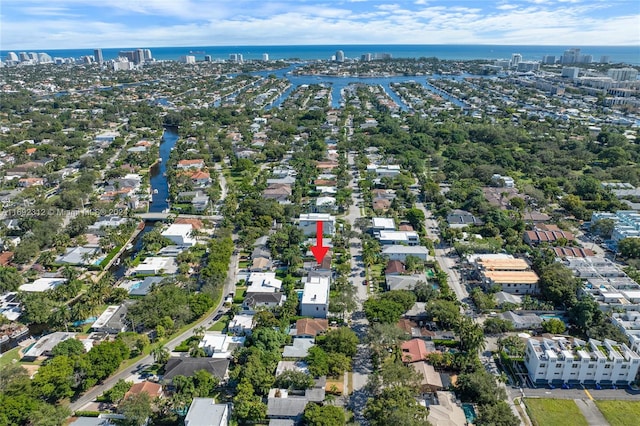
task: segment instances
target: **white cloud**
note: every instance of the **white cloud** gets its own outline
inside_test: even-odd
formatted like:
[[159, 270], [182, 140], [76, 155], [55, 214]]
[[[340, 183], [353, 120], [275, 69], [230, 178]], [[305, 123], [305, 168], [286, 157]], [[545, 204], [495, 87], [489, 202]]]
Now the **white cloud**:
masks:
[[[35, 49], [139, 46], [240, 45], [339, 44], [499, 44], [636, 45], [640, 43], [637, 23], [640, 18], [627, 7], [625, 16], [607, 17], [594, 10], [612, 6], [606, 2], [583, 2], [579, 5], [552, 3], [536, 0], [518, 4], [513, 0], [499, 3], [489, 11], [482, 9], [484, 2], [460, 2], [453, 4], [449, 1], [409, 2], [399, 1], [395, 3], [376, 0], [369, 7], [349, 2], [292, 1], [222, 0], [213, 1], [189, 0], [110, 0], [97, 10], [95, 0], [57, 0], [54, 6], [43, 0], [2, 0], [4, 9], [0, 21], [0, 40], [2, 49]], [[133, 17], [137, 19], [134, 25], [125, 25]]]

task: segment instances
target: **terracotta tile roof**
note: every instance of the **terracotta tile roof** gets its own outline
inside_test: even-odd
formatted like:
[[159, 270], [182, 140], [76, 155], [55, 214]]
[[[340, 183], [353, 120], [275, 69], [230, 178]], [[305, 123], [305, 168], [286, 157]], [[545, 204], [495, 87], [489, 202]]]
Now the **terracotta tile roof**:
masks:
[[210, 175], [209, 172], [200, 171], [196, 171], [190, 175], [191, 180], [210, 179]]
[[401, 345], [402, 355], [403, 362], [407, 363], [420, 361], [425, 359], [430, 352], [428, 351], [424, 340], [415, 338], [405, 342]]
[[180, 160], [178, 163], [179, 166], [197, 166], [205, 163], [203, 159], [192, 159], [190, 160]]
[[201, 220], [200, 219], [190, 218], [177, 218], [174, 223], [177, 224], [191, 224], [194, 229], [199, 229], [203, 228], [203, 224]]
[[397, 274], [401, 274], [405, 272], [405, 267], [403, 263], [401, 261], [397, 260], [390, 260], [387, 265], [385, 272], [385, 274], [391, 274], [395, 273]]
[[553, 249], [555, 252], [556, 256], [561, 257], [588, 257], [595, 256], [594, 250], [577, 247], [554, 247]]
[[0, 253], [0, 265], [5, 266], [7, 266], [9, 264], [13, 257], [14, 253], [9, 251], [5, 251], [5, 252]]
[[414, 231], [414, 229], [412, 225], [408, 224], [402, 224], [399, 226], [399, 230], [402, 231]]
[[296, 324], [296, 331], [298, 336], [307, 336], [305, 335], [315, 336], [326, 331], [328, 328], [328, 319], [313, 319], [305, 318], [297, 321]]
[[27, 148], [25, 151], [25, 152], [27, 155], [31, 155], [37, 151], [37, 148], [33, 147], [35, 148]]
[[126, 399], [130, 396], [137, 395], [146, 392], [152, 398], [162, 395], [162, 386], [156, 383], [145, 381], [143, 382], [134, 384], [125, 395], [123, 399]]

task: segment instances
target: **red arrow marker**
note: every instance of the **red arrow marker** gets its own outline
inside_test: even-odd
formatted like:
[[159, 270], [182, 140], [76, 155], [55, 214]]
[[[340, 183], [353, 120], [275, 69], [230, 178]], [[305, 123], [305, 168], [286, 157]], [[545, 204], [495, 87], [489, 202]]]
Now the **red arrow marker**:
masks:
[[321, 264], [323, 260], [329, 249], [329, 247], [322, 247], [323, 227], [323, 221], [317, 221], [316, 224], [317, 230], [316, 245], [311, 247], [311, 251], [316, 259], [318, 264]]

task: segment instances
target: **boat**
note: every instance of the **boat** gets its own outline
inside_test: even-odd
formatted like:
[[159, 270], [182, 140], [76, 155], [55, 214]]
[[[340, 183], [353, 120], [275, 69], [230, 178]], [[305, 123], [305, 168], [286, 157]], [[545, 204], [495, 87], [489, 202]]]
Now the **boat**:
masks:
[[154, 189], [153, 192], [153, 194], [158, 194], [158, 189]]
[[133, 244], [131, 243], [130, 243], [126, 245], [125, 250], [127, 250], [127, 251], [132, 249], [133, 248]]
[[158, 158], [158, 162], [161, 163], [162, 162], [162, 158]]

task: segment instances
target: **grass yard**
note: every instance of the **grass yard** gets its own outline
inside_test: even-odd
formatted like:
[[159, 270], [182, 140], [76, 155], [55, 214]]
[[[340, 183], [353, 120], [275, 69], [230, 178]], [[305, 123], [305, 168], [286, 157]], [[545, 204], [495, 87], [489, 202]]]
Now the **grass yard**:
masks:
[[219, 320], [208, 329], [208, 331], [217, 331], [222, 332], [227, 326], [230, 319], [229, 315], [223, 315]]
[[595, 403], [606, 419], [612, 426], [630, 426], [638, 424], [640, 416], [640, 401], [624, 401], [596, 400]]
[[573, 426], [588, 426], [587, 422], [580, 410], [573, 400], [547, 399], [539, 399], [525, 398], [526, 407], [534, 426], [565, 426], [569, 423]]
[[6, 366], [11, 364], [14, 360], [18, 361], [20, 359], [20, 355], [19, 352], [21, 348], [19, 346], [17, 347], [12, 349], [4, 353], [0, 357], [0, 368], [4, 368]]

